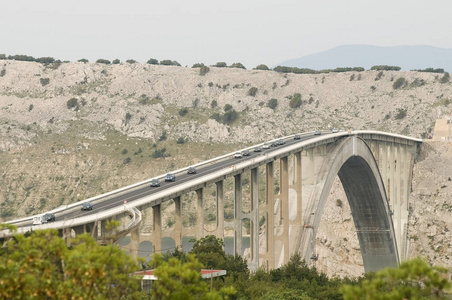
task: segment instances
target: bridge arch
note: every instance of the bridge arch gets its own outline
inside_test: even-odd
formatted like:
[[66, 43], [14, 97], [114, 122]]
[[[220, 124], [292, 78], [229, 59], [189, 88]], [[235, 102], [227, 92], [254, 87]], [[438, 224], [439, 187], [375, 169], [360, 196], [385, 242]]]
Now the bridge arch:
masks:
[[383, 182], [377, 164], [370, 148], [365, 141], [356, 136], [351, 136], [333, 145], [322, 164], [318, 173], [315, 192], [307, 207], [311, 207], [304, 223], [312, 225], [304, 229], [300, 251], [305, 254], [305, 258], [307, 262], [313, 255], [312, 243], [315, 239], [325, 204], [336, 176], [338, 174], [349, 202], [361, 250], [365, 272], [376, 271], [386, 267], [397, 267], [399, 263], [399, 257], [392, 218]]

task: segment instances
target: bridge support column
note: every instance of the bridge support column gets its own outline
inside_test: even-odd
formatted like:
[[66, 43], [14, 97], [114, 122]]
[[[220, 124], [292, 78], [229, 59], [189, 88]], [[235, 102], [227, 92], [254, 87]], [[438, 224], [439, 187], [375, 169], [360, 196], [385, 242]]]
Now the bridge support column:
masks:
[[136, 230], [131, 231], [131, 238], [130, 249], [129, 251], [131, 255], [134, 259], [137, 259], [138, 257], [139, 248], [140, 240], [140, 235], [139, 228], [135, 229]]
[[314, 154], [314, 148], [313, 148], [306, 150], [309, 161], [309, 178], [308, 180], [309, 184], [315, 184], [315, 173]]
[[181, 198], [180, 196], [173, 199], [175, 207], [175, 225], [174, 234], [175, 246], [181, 250], [182, 250], [182, 215], [181, 202]]
[[235, 212], [234, 221], [234, 255], [242, 255], [242, 211], [243, 213], [242, 204], [242, 174], [238, 174], [234, 176], [234, 190], [235, 194], [234, 201]]
[[203, 188], [199, 188], [201, 189], [196, 190], [197, 198], [197, 227], [198, 225], [197, 239], [203, 238], [204, 236], [204, 216], [203, 197]]
[[153, 240], [153, 253], [158, 253], [162, 251], [162, 245], [161, 241], [162, 235], [162, 227], [161, 208], [161, 204], [160, 204], [153, 206], [153, 221], [154, 225]]
[[258, 181], [258, 168], [253, 168], [250, 173], [251, 177], [250, 183], [251, 185], [250, 189], [251, 193], [251, 199], [250, 222], [250, 247], [251, 253], [250, 262], [250, 269], [255, 272], [259, 266], [259, 199], [258, 194], [259, 190]]
[[282, 235], [280, 239], [283, 245], [284, 253], [284, 265], [288, 262], [290, 257], [289, 250], [290, 249], [289, 244], [289, 210], [288, 187], [288, 157], [282, 157], [280, 160], [280, 207], [281, 205], [280, 212], [280, 224], [282, 227], [283, 231]]
[[[294, 163], [295, 164], [294, 168], [295, 172], [294, 181], [294, 187], [296, 194], [296, 198], [293, 205], [296, 205], [296, 211], [297, 211], [296, 215], [290, 222], [290, 230], [297, 233], [295, 233], [296, 238], [297, 237], [301, 236], [302, 226], [302, 167], [301, 152], [294, 153]], [[300, 251], [300, 249], [297, 249], [298, 242], [297, 241], [291, 244], [293, 254]], [[290, 205], [289, 208], [291, 212], [294, 209]]]
[[221, 181], [216, 182], [216, 215], [217, 225], [216, 234], [217, 238], [221, 238], [223, 241], [224, 237], [224, 184], [223, 180]]
[[266, 164], [266, 218], [266, 242], [265, 257], [267, 261], [267, 270], [274, 269], [275, 264], [274, 251], [274, 162], [270, 162]]

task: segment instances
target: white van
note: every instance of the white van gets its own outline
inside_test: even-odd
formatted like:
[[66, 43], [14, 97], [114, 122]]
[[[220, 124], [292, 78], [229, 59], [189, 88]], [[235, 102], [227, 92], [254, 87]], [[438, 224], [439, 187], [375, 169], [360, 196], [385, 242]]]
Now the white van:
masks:
[[33, 217], [33, 225], [40, 225], [46, 223], [47, 223], [47, 218], [43, 216], [45, 215], [39, 215], [41, 216], [37, 216]]

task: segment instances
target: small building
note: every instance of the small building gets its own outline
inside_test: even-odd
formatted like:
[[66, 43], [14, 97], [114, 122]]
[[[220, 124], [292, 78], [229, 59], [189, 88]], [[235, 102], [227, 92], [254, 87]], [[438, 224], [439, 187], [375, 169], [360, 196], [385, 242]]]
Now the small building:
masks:
[[[142, 290], [148, 292], [146, 293], [150, 293], [152, 286], [152, 282], [159, 279], [154, 275], [154, 270], [146, 270], [144, 271], [140, 271], [133, 274], [137, 276], [142, 276], [141, 282], [141, 286]], [[212, 278], [226, 275], [226, 270], [213, 270], [201, 269], [201, 277], [204, 279], [210, 279]]]

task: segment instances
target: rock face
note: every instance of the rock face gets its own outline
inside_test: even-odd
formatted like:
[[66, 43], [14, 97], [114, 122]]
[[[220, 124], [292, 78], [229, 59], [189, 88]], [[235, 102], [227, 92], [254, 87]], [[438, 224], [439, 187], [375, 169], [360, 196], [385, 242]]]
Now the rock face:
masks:
[[[0, 162], [2, 166], [0, 181], [0, 221], [37, 213], [89, 197], [232, 151], [243, 146], [294, 133], [333, 128], [373, 129], [423, 138], [431, 136], [435, 120], [451, 113], [452, 85], [440, 74], [418, 72], [374, 71], [319, 74], [314, 75], [286, 74], [268, 71], [210, 67], [208, 74], [200, 75], [198, 68], [152, 65], [140, 63], [111, 65], [83, 63], [63, 63], [56, 69], [38, 63], [0, 60]], [[411, 198], [412, 212], [410, 227], [411, 255], [428, 257], [432, 262], [450, 266], [449, 258], [451, 198], [451, 145], [446, 142], [427, 143], [420, 158], [415, 165]], [[330, 275], [360, 275], [363, 269], [353, 267], [362, 264], [358, 244], [346, 198], [338, 181], [329, 199], [317, 240], [318, 268]]]

